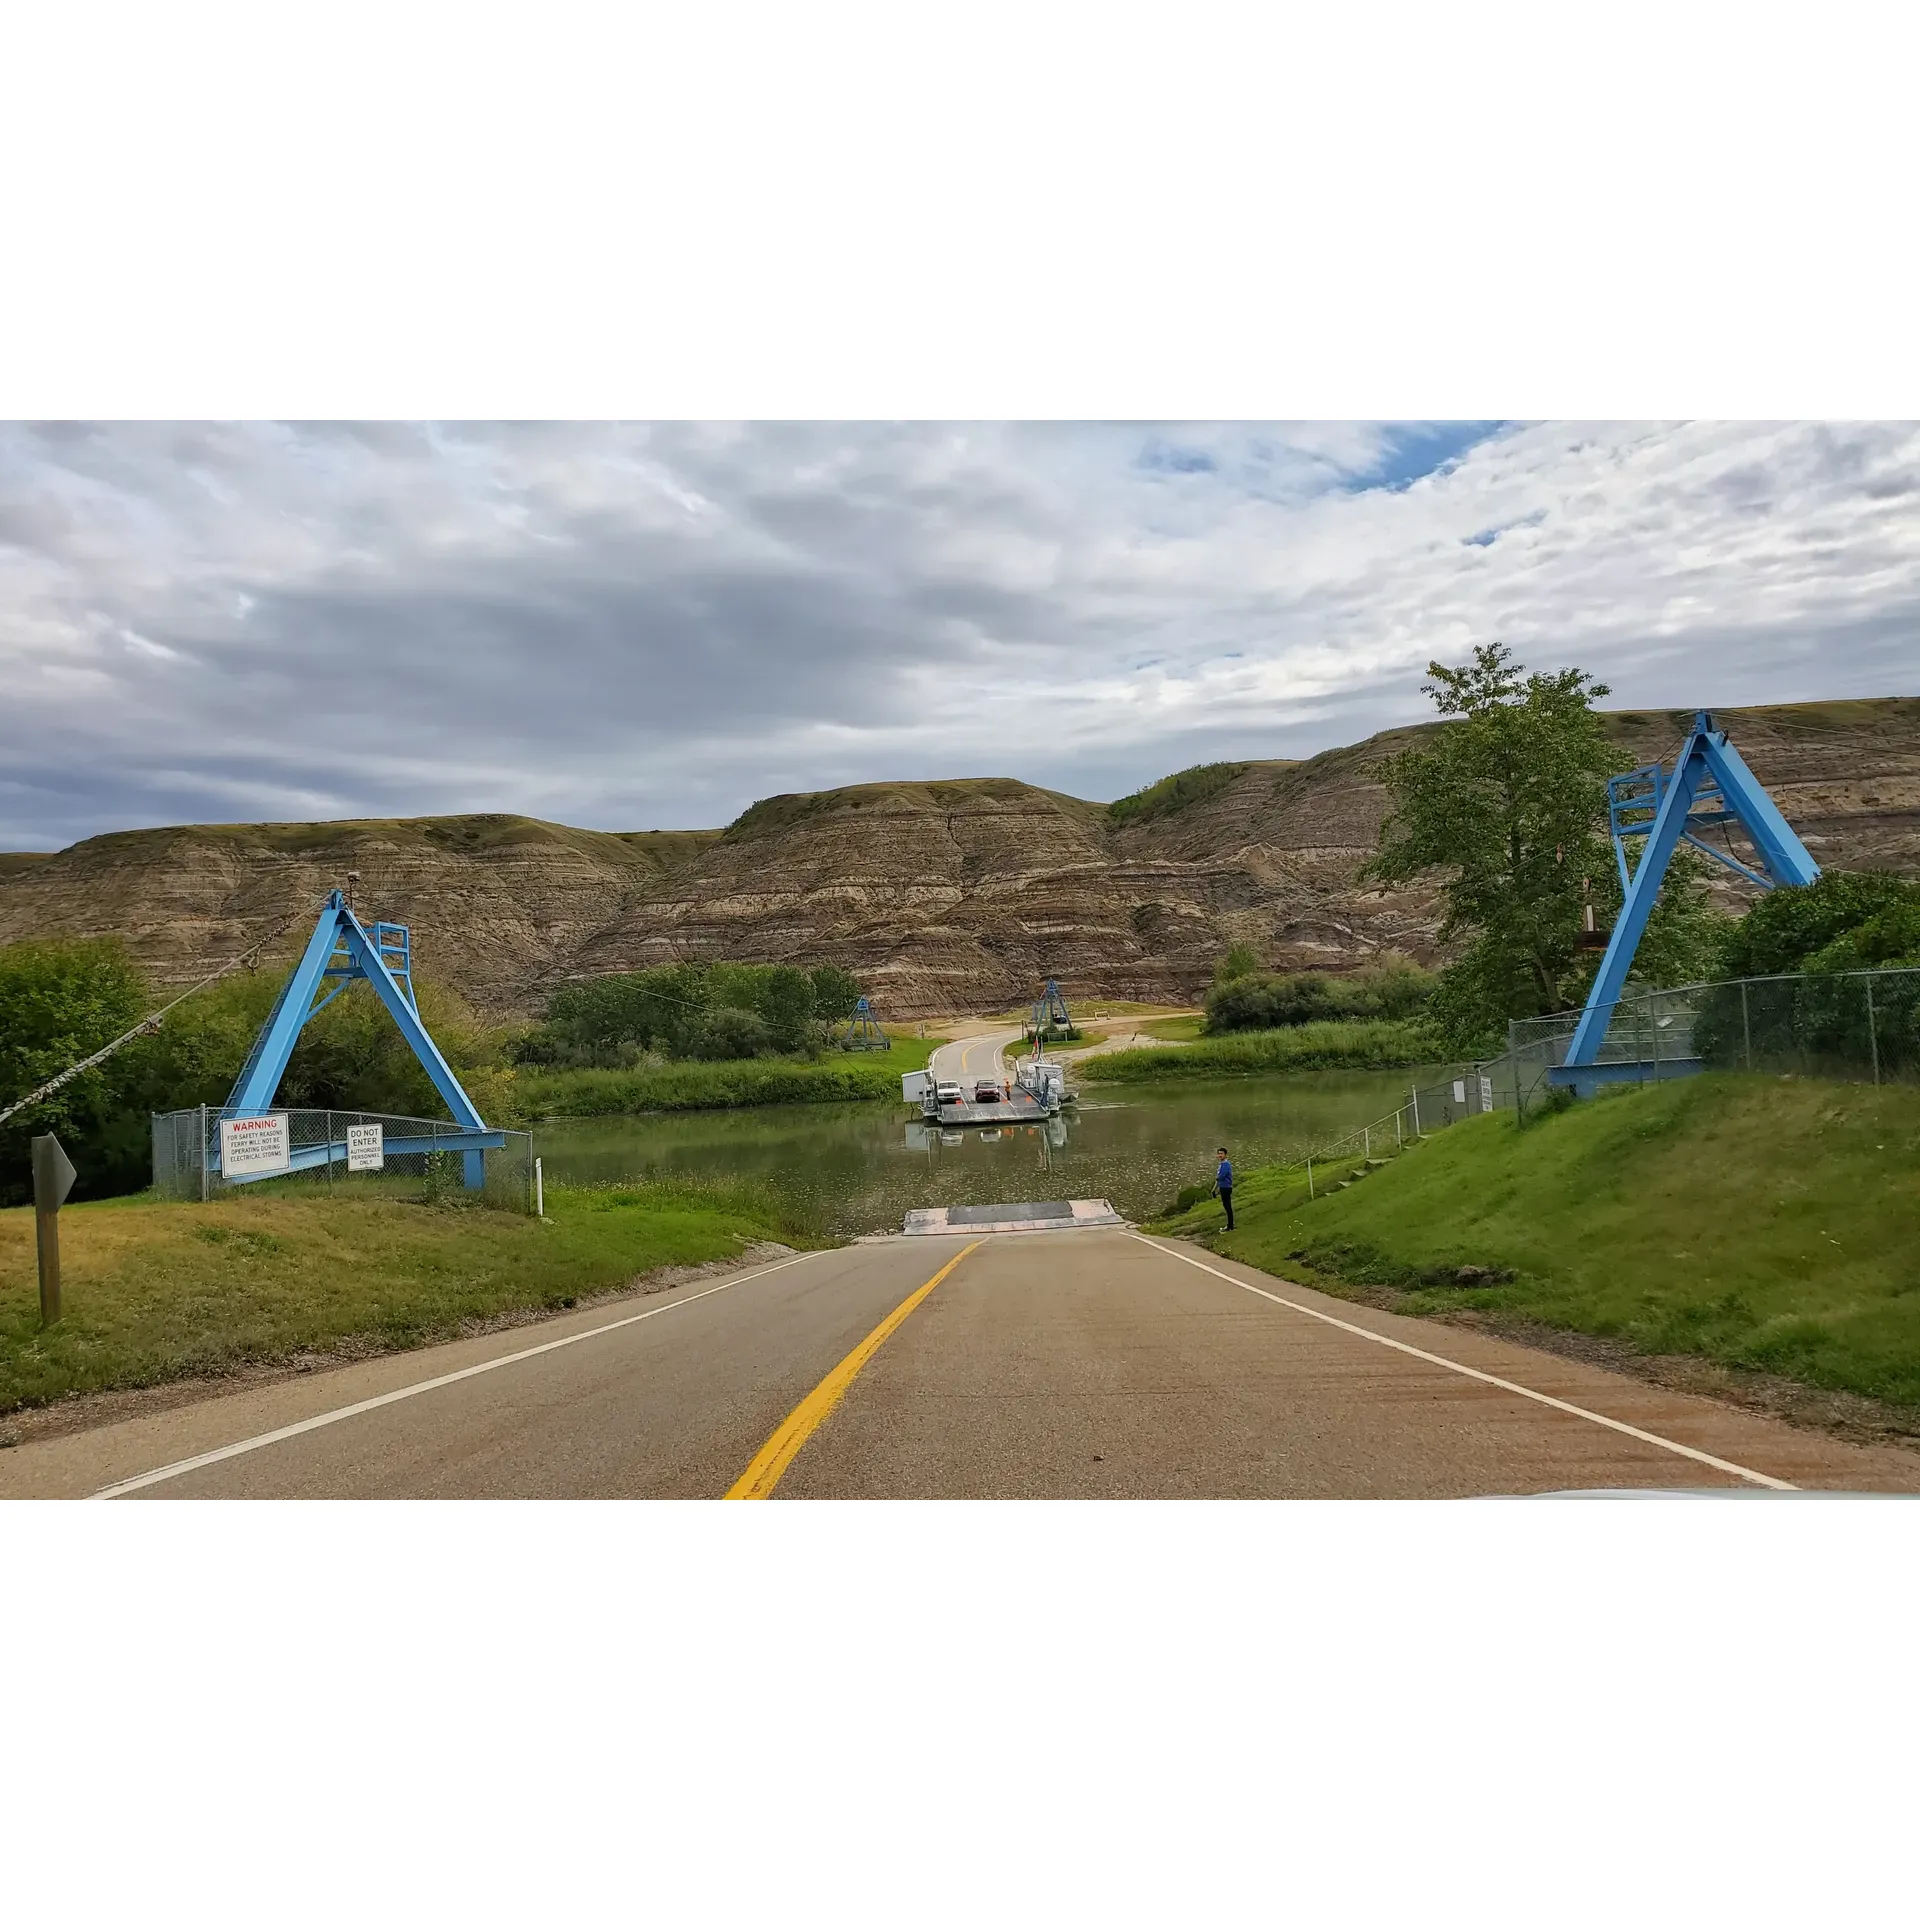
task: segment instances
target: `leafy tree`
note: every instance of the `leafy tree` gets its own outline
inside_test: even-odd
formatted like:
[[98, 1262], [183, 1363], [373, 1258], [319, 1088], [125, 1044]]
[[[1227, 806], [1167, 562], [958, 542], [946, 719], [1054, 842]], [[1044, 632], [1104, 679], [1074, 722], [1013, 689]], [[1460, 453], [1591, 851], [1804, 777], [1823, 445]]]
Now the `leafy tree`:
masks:
[[1433, 989], [1433, 978], [1416, 965], [1397, 956], [1349, 975], [1305, 972], [1247, 975], [1214, 987], [1205, 1001], [1208, 1031], [1219, 1032], [1297, 1025], [1320, 1020], [1405, 1019], [1418, 1012]]
[[1213, 985], [1217, 990], [1235, 981], [1260, 974], [1264, 968], [1259, 950], [1249, 942], [1237, 941], [1230, 944], [1213, 970]]
[[862, 989], [856, 977], [842, 969], [830, 966], [812, 968], [810, 975], [815, 997], [815, 1008], [818, 1018], [829, 1022], [850, 1019], [862, 994]]
[[[54, 940], [14, 944], [0, 950], [0, 1107], [5, 1107], [137, 1024], [150, 1008], [144, 985], [123, 946], [112, 940]], [[134, 1044], [0, 1127], [0, 1201], [19, 1204], [31, 1196], [30, 1141], [46, 1131], [58, 1136], [76, 1166], [76, 1197], [125, 1190], [128, 1164], [143, 1162], [147, 1151], [146, 1115], [132, 1106], [142, 1067]]]
[[1781, 887], [1762, 896], [1742, 919], [1725, 927], [1718, 940], [1718, 972], [1726, 978], [1794, 973], [1831, 950], [1835, 968], [1896, 964], [1903, 959], [1920, 962], [1920, 884], [1890, 874], [1831, 871], [1805, 887]]
[[806, 1049], [812, 1038], [817, 999], [810, 974], [796, 967], [779, 965], [763, 969], [755, 1008], [764, 1022], [773, 1048], [787, 1053]]
[[[1590, 900], [1603, 927], [1619, 908], [1620, 890], [1605, 826], [1607, 778], [1631, 763], [1606, 741], [1593, 702], [1611, 691], [1580, 669], [1528, 674], [1501, 644], [1476, 646], [1468, 666], [1429, 665], [1429, 697], [1449, 720], [1427, 743], [1387, 760], [1381, 774], [1394, 800], [1367, 874], [1391, 885], [1439, 873], [1445, 906], [1441, 939], [1466, 943], [1433, 994], [1428, 1013], [1444, 1044], [1467, 1053], [1502, 1045], [1507, 1019], [1567, 1011], [1581, 1004], [1598, 960], [1594, 950], [1582, 947], [1583, 907]], [[1706, 918], [1696, 865], [1675, 859], [1635, 964], [1638, 979], [1659, 985], [1704, 957]]]
[[769, 1049], [770, 1036], [766, 1021], [752, 1009], [722, 1004], [711, 1011], [692, 1048], [693, 1057], [715, 1060], [750, 1058]]

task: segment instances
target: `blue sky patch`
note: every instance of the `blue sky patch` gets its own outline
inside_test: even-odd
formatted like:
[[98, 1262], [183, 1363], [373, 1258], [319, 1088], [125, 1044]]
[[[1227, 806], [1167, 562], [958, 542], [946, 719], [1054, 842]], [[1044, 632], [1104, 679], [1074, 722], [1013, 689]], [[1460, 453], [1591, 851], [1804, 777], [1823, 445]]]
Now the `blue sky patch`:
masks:
[[1509, 422], [1495, 420], [1485, 421], [1396, 423], [1386, 428], [1382, 455], [1371, 471], [1355, 474], [1348, 484], [1351, 491], [1374, 490], [1403, 491], [1417, 481], [1454, 464], [1471, 449], [1501, 432]]

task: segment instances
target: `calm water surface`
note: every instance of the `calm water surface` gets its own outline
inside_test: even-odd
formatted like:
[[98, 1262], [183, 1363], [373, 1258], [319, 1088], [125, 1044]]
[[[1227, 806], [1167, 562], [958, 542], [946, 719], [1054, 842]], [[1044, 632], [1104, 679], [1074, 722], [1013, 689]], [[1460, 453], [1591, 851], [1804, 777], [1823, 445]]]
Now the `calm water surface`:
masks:
[[1144, 1219], [1164, 1208], [1182, 1186], [1211, 1182], [1215, 1148], [1224, 1145], [1239, 1168], [1288, 1157], [1390, 1111], [1405, 1099], [1410, 1079], [1403, 1073], [1365, 1071], [1243, 1078], [1172, 1088], [1094, 1087], [1048, 1125], [942, 1131], [924, 1127], [905, 1105], [778, 1107], [709, 1113], [549, 1122], [535, 1133], [549, 1183], [594, 1184], [645, 1175], [741, 1175], [769, 1182], [807, 1206], [831, 1230], [848, 1234], [900, 1227], [905, 1211], [919, 1206], [1046, 1198], [1106, 1198], [1127, 1218]]

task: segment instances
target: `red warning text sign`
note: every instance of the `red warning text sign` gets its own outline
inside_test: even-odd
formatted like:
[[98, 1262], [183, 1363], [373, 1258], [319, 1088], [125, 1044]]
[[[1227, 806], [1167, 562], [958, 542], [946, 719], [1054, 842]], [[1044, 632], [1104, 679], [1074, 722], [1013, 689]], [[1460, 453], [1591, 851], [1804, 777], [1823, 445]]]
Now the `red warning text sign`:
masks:
[[252, 1173], [283, 1172], [290, 1170], [290, 1141], [288, 1117], [284, 1112], [237, 1119], [223, 1119], [220, 1124], [221, 1170], [226, 1178]]

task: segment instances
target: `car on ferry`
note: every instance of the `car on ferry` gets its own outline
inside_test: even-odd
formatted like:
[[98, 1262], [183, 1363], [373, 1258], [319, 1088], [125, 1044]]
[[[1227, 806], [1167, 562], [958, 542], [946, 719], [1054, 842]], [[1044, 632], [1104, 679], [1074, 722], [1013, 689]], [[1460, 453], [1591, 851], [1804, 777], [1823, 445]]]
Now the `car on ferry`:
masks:
[[981, 1080], [974, 1086], [973, 1099], [976, 1105], [1000, 1104], [1002, 1100], [1002, 1088], [1000, 1083], [988, 1080]]
[[937, 1082], [935, 1089], [935, 1103], [938, 1108], [964, 1108], [966, 1104], [966, 1095], [959, 1082]]

